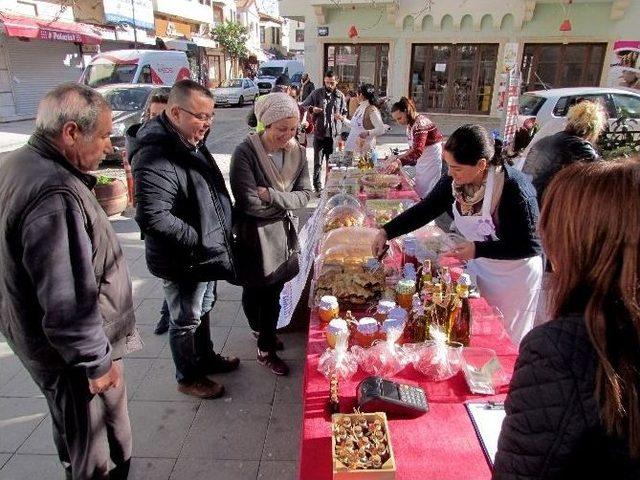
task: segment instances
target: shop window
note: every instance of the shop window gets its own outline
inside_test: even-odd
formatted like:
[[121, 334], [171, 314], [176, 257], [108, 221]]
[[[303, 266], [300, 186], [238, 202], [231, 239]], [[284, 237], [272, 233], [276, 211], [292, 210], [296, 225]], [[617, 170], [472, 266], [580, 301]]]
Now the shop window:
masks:
[[333, 69], [339, 79], [339, 87], [343, 92], [356, 91], [359, 85], [363, 83], [370, 83], [374, 85], [380, 96], [386, 96], [388, 80], [388, 66], [389, 44], [327, 44], [325, 48], [325, 57], [324, 70]]
[[490, 44], [414, 44], [412, 50], [410, 85], [410, 94], [419, 110], [444, 112], [489, 114], [493, 95], [493, 89], [497, 59], [498, 45]]
[[599, 85], [604, 59], [606, 44], [598, 43], [574, 43], [570, 44], [525, 44], [522, 63], [523, 83], [522, 87], [524, 91], [556, 88]]

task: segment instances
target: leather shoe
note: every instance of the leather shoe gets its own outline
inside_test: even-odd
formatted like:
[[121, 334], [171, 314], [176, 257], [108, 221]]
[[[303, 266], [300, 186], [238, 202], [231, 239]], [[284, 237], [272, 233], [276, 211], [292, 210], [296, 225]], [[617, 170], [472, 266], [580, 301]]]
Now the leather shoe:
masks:
[[179, 383], [177, 389], [181, 393], [199, 398], [207, 399], [212, 398], [218, 398], [224, 395], [224, 386], [212, 381], [205, 377], [203, 377], [188, 383]]
[[222, 356], [216, 353], [215, 353], [204, 362], [201, 369], [203, 374], [208, 375], [223, 373], [227, 373], [238, 369], [240, 363], [240, 359], [236, 357], [230, 357]]

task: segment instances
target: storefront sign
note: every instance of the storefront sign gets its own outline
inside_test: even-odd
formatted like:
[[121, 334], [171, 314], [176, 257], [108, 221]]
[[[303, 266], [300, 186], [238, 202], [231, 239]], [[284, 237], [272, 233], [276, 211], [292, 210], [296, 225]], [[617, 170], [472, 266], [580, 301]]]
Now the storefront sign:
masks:
[[318, 27], [317, 33], [318, 31], [318, 37], [325, 37], [329, 36], [329, 27]]
[[502, 136], [504, 152], [512, 153], [515, 136], [518, 126], [519, 104], [519, 96], [521, 80], [521, 75], [519, 70], [514, 68], [508, 74], [508, 80], [506, 94], [506, 102], [504, 126]]
[[613, 47], [613, 62], [610, 66], [608, 81], [609, 87], [620, 87], [640, 90], [640, 41], [615, 41]]
[[41, 28], [40, 27], [39, 34], [39, 38], [43, 40], [53, 40], [60, 41], [75, 42], [82, 43], [83, 39], [82, 35], [77, 33], [69, 32], [63, 32]]
[[149, 30], [154, 29], [154, 22], [153, 5], [151, 0], [103, 0], [106, 22], [111, 23], [125, 23]]

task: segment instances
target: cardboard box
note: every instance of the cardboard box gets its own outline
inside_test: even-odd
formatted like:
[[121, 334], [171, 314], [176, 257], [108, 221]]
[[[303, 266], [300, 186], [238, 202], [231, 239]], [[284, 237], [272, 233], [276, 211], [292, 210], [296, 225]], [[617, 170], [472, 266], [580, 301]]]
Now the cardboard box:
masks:
[[[332, 432], [331, 432], [332, 446], [333, 480], [394, 480], [396, 472], [396, 464], [391, 441], [389, 428], [385, 412], [375, 412], [373, 413], [351, 414], [332, 414]], [[340, 417], [351, 417], [352, 420], [363, 415], [368, 421], [372, 421], [377, 418], [382, 420], [387, 438], [387, 442], [389, 453], [389, 459], [383, 464], [381, 469], [359, 470], [351, 470], [336, 458], [335, 452], [336, 446], [335, 437], [333, 434], [333, 426]]]

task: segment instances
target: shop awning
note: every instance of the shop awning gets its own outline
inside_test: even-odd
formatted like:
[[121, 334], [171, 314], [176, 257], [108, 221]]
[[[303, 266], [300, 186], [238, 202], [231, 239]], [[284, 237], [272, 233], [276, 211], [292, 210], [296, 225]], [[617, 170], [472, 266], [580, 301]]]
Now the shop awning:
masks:
[[95, 31], [92, 26], [80, 23], [73, 23], [61, 21], [48, 21], [34, 18], [3, 13], [0, 17], [0, 25], [5, 35], [12, 37], [21, 37], [35, 39], [73, 42], [91, 45], [99, 45], [102, 39], [99, 32]]

